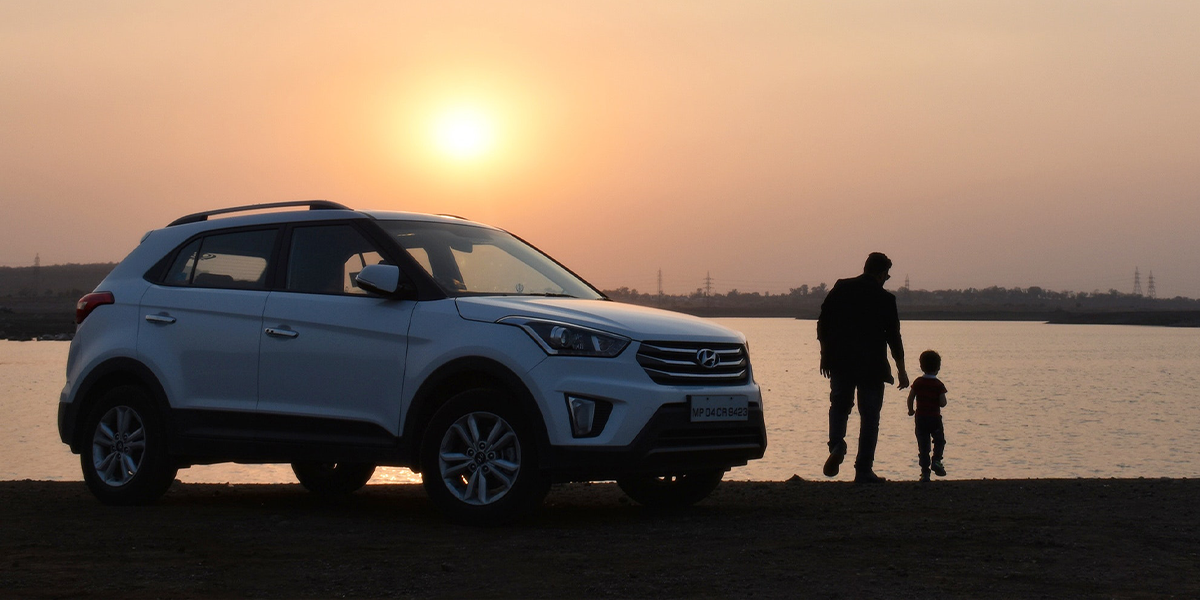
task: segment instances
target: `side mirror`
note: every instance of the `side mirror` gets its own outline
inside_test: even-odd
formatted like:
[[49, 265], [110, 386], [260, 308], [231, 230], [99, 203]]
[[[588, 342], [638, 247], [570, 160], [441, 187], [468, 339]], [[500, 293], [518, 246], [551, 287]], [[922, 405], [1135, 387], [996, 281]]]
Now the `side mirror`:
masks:
[[370, 293], [388, 298], [399, 299], [412, 297], [417, 290], [401, 273], [398, 266], [383, 264], [365, 266], [355, 278], [359, 288]]

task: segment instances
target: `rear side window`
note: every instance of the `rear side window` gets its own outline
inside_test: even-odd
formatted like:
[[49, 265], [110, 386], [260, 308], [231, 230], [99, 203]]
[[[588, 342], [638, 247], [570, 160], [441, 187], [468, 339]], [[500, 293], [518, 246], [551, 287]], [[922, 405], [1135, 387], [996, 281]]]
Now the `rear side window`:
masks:
[[275, 245], [277, 230], [264, 230], [211, 235], [194, 241], [182, 248], [164, 278], [164, 283], [171, 285], [188, 285], [199, 287], [266, 290], [267, 283], [268, 264]]
[[182, 249], [177, 256], [164, 279], [164, 283], [171, 285], [189, 285], [193, 274], [201, 240], [195, 240]]

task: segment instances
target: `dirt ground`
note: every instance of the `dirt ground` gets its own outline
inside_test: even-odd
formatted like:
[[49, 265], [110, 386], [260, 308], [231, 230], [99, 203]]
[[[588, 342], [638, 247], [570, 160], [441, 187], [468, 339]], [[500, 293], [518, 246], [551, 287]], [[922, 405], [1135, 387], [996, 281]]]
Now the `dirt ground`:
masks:
[[426, 597], [439, 598], [945, 598], [1200, 598], [1200, 480], [1013, 480], [894, 482], [874, 486], [821, 482], [725, 482], [713, 496], [691, 509], [662, 514], [634, 505], [612, 484], [577, 484], [555, 487], [541, 512], [518, 524], [486, 530], [453, 525], [442, 520], [417, 485], [378, 485], [338, 501], [320, 500], [296, 485], [176, 484], [162, 501], [152, 506], [118, 508], [99, 505], [79, 482], [0, 482], [0, 598], [59, 598]]

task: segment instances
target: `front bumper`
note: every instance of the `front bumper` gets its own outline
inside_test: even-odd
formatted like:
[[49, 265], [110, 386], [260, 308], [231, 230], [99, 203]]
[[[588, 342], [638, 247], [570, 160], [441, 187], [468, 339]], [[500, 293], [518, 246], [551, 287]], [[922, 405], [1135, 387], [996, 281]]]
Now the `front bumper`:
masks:
[[692, 423], [686, 402], [661, 405], [631, 444], [619, 447], [552, 446], [550, 455], [542, 459], [543, 470], [554, 482], [607, 480], [634, 474], [668, 475], [713, 470], [727, 470], [764, 456], [767, 440], [761, 404], [751, 404], [747, 421]]
[[[762, 405], [761, 391], [750, 376], [744, 383], [733, 385], [671, 385], [655, 383], [636, 359], [636, 347], [631, 347], [618, 357], [610, 359], [552, 356], [539, 363], [523, 377], [529, 390], [539, 404], [545, 422], [549, 446], [604, 448], [632, 448], [661, 407], [673, 404], [687, 405], [690, 396], [701, 395], [728, 396], [744, 396], [751, 407]], [[567, 400], [571, 395], [612, 404], [612, 411], [603, 430], [593, 437], [581, 438], [574, 436]]]

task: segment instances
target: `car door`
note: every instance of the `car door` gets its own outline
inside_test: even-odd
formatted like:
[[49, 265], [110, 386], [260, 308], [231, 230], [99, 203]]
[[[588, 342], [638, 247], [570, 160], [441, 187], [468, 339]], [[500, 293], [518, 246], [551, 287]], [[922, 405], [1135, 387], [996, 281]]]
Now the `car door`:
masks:
[[416, 302], [386, 299], [369, 295], [358, 288], [353, 276], [365, 266], [383, 261], [379, 247], [351, 223], [293, 226], [286, 244], [283, 289], [272, 292], [266, 300], [259, 363], [258, 407], [261, 441], [280, 443], [323, 443], [349, 445], [391, 445], [398, 435], [401, 397], [410, 318]]
[[179, 434], [185, 437], [252, 439], [257, 398], [259, 342], [279, 228], [218, 232], [191, 240], [178, 250], [163, 279], [150, 286], [141, 299], [137, 351], [142, 361], [157, 371], [173, 408], [173, 418]]

